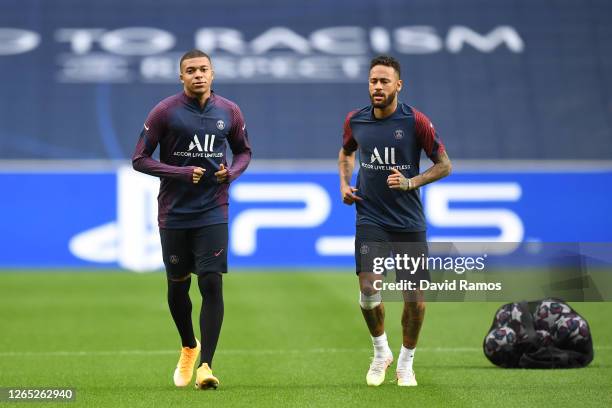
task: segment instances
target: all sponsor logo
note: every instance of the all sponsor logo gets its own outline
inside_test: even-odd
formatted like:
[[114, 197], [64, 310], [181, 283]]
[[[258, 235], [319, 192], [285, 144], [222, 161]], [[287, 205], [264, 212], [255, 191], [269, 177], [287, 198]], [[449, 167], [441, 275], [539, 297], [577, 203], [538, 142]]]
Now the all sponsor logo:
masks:
[[[197, 134], [195, 134], [193, 139], [190, 143], [189, 147], [189, 151], [191, 151], [195, 148], [197, 148], [198, 151], [202, 152], [203, 150], [199, 141]], [[207, 134], [206, 136], [208, 136]]]
[[212, 135], [206, 134], [204, 136], [204, 142], [203, 147], [197, 134], [194, 134], [193, 138], [190, 142], [187, 151], [181, 151], [173, 152], [174, 156], [178, 156], [196, 158], [200, 157], [204, 158], [215, 157], [223, 157], [223, 152], [214, 152], [214, 144], [216, 136], [213, 133]]
[[374, 147], [371, 157], [370, 164], [375, 163], [375, 162], [382, 165], [385, 164], [396, 164], [395, 153], [395, 147], [384, 147], [384, 161], [377, 147]]

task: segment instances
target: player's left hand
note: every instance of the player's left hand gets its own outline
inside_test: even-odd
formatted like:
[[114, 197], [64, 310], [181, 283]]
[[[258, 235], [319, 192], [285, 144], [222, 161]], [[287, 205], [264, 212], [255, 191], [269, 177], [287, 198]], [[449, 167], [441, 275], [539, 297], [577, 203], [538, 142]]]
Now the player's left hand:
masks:
[[217, 179], [217, 182], [220, 184], [228, 182], [229, 178], [229, 174], [228, 169], [225, 168], [224, 164], [220, 164], [220, 170], [214, 173]]
[[387, 181], [389, 188], [396, 190], [407, 191], [412, 189], [411, 183], [409, 179], [403, 176], [401, 172], [395, 168], [391, 168], [392, 173], [388, 176]]

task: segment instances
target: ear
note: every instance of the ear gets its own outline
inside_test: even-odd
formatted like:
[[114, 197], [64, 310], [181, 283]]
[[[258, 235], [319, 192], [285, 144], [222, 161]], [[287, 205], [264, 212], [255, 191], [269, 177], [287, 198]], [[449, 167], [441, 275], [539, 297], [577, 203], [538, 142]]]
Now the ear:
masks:
[[179, 74], [179, 78], [182, 84], [183, 82], [184, 84], [183, 75], [182, 73], [181, 73]]
[[400, 78], [398, 81], [397, 93], [398, 92], [400, 92], [403, 86], [403, 82]]

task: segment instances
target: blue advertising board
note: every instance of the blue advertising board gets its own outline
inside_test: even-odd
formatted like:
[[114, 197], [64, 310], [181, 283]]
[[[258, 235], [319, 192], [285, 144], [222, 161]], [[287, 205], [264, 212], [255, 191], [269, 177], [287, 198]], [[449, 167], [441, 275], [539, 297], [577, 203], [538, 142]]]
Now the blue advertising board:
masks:
[[196, 46], [211, 54], [215, 71], [214, 90], [242, 106], [257, 159], [332, 159], [339, 146], [343, 119], [349, 111], [368, 105], [367, 80], [370, 58], [383, 53], [395, 56], [402, 63], [404, 87], [399, 98], [430, 116], [447, 147], [451, 159], [609, 159], [612, 155], [612, 123], [608, 96], [612, 94], [611, 1], [451, 0], [425, 1], [371, 0], [323, 1], [159, 0], [121, 0], [73, 1], [3, 0], [0, 4], [0, 117], [0, 159], [129, 159], [147, 114], [161, 99], [181, 91], [178, 75], [178, 60], [183, 53]]
[[[0, 268], [17, 267], [73, 267], [77, 268], [118, 267], [139, 271], [163, 268], [156, 222], [158, 179], [137, 173], [128, 166], [101, 172], [55, 171], [7, 171], [0, 173], [0, 182], [4, 191], [12, 193], [0, 201], [0, 211], [4, 216], [0, 226]], [[545, 242], [612, 242], [612, 219], [609, 215], [611, 170], [590, 171], [538, 172], [456, 172], [448, 178], [420, 189], [429, 225], [428, 236], [430, 241]], [[348, 267], [353, 266], [354, 207], [343, 205], [340, 199], [337, 174], [332, 171], [249, 171], [232, 185], [230, 191], [230, 237], [229, 262], [232, 267]]]

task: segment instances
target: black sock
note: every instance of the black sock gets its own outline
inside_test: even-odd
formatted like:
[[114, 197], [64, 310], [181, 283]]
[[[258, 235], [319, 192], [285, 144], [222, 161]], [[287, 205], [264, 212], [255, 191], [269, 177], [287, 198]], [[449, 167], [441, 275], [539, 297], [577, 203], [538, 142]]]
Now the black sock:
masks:
[[201, 364], [206, 363], [212, 368], [212, 361], [220, 334], [224, 313], [224, 308], [222, 288], [222, 275], [219, 273], [206, 273], [198, 277], [198, 285], [203, 298], [200, 316], [200, 325], [202, 346], [201, 357]]
[[196, 342], [194, 334], [191, 316], [192, 306], [189, 296], [189, 290], [191, 281], [191, 277], [183, 281], [174, 281], [168, 280], [168, 288], [167, 297], [170, 311], [179, 333], [183, 347], [196, 347]]

